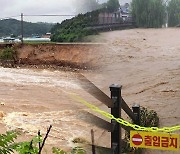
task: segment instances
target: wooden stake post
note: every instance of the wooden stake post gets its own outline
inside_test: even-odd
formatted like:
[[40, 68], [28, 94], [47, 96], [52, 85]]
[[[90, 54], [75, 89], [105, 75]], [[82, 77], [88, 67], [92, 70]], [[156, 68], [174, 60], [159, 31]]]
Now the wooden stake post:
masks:
[[[111, 96], [112, 102], [113, 100], [113, 105], [114, 105], [111, 109], [111, 114], [116, 118], [121, 118], [121, 106], [122, 102], [121, 91], [122, 86], [114, 84], [110, 86]], [[121, 124], [117, 123], [115, 120], [111, 120], [112, 126], [113, 124], [113, 129], [111, 133], [111, 147], [113, 151], [113, 154], [121, 154], [121, 146], [122, 148], [121, 141]]]

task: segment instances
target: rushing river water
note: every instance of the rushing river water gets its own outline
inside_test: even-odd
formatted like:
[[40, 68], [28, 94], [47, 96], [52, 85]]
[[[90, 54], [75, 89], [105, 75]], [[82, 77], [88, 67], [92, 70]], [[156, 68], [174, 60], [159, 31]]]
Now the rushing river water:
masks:
[[54, 71], [54, 72], [46, 70], [40, 70], [40, 71], [29, 69], [20, 69], [8, 68], [4, 68], [0, 67], [0, 82], [6, 83], [10, 83], [22, 85], [35, 85], [53, 87], [62, 87], [69, 88], [69, 87], [77, 89], [78, 87], [78, 85], [76, 84], [68, 78], [67, 77], [67, 73], [58, 71]]
[[42, 134], [45, 134], [46, 128], [53, 124], [53, 128], [49, 136], [50, 138], [48, 142], [50, 144], [54, 144], [61, 143], [62, 146], [72, 146], [72, 140], [76, 137], [85, 136], [89, 136], [91, 126], [80, 119], [85, 118], [86, 114], [80, 112], [81, 109], [77, 109], [76, 105], [67, 95], [64, 91], [77, 90], [79, 91], [80, 89], [79, 85], [74, 81], [73, 77], [73, 73], [69, 72], [59, 71], [40, 70], [26, 69], [4, 68], [0, 67], [0, 102], [4, 102], [4, 106], [0, 109], [7, 113], [3, 120], [3, 121], [6, 126], [6, 128], [12, 130], [16, 129], [20, 129], [30, 135], [36, 135], [37, 131], [40, 130]]

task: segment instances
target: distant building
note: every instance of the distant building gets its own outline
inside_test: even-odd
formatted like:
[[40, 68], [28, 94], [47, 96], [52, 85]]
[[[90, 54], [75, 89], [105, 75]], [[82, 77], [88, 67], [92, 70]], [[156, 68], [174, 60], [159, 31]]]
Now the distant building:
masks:
[[121, 6], [121, 11], [124, 13], [128, 14], [129, 12], [129, 7], [130, 7], [129, 3], [125, 3], [125, 4]]
[[122, 5], [120, 9], [121, 9], [121, 15], [123, 19], [123, 21], [132, 21], [132, 18], [130, 12], [130, 7], [129, 3], [124, 3], [126, 4]]
[[6, 43], [14, 43], [15, 39], [16, 38], [6, 37], [8, 38], [3, 38], [3, 41]]
[[126, 22], [131, 21], [132, 21], [132, 19], [129, 12], [129, 7], [130, 7], [129, 3], [125, 3], [125, 5], [121, 6], [118, 11], [111, 13], [107, 12], [103, 12], [99, 13], [98, 20], [98, 24], [114, 24], [119, 23], [123, 22], [121, 23], [128, 21]]
[[44, 36], [43, 34], [41, 38], [50, 38], [51, 37], [51, 33], [46, 33]]
[[115, 22], [115, 18], [113, 13], [105, 12], [101, 12], [100, 14], [99, 12], [98, 20], [98, 24], [107, 24], [114, 23]]

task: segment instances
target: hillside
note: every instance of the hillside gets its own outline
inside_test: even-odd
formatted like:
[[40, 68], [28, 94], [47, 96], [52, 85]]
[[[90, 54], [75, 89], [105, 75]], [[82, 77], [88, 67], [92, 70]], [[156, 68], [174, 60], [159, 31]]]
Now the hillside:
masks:
[[88, 35], [95, 34], [96, 34], [96, 32], [92, 30], [86, 28], [88, 25], [97, 21], [98, 11], [93, 11], [85, 14], [80, 14], [77, 16], [71, 19], [64, 20], [61, 24], [56, 24], [51, 30], [52, 35], [51, 40], [55, 42], [75, 42], [82, 41], [82, 38]]
[[[114, 28], [120, 28], [120, 26], [113, 26], [118, 23], [119, 23], [123, 20], [122, 17], [118, 16], [118, 18], [116, 15], [120, 8], [120, 5], [118, 0], [108, 0], [107, 2], [102, 4], [97, 4], [99, 5], [96, 10], [83, 14], [79, 14], [79, 15], [73, 18], [65, 20], [60, 24], [59, 23], [54, 26], [51, 31], [52, 34], [51, 39], [54, 42], [81, 42], [86, 36], [96, 34], [101, 31], [105, 31], [105, 29], [111, 30]], [[112, 25], [111, 27], [109, 26]]]
[[[16, 36], [22, 35], [21, 34], [21, 21], [14, 19], [6, 19], [4, 20], [0, 20], [0, 37], [7, 36], [11, 35], [12, 34]], [[36, 34], [41, 35], [46, 33], [49, 32], [53, 25], [54, 24], [44, 23], [38, 23], [24, 22], [24, 35], [27, 36], [31, 36], [32, 34]]]

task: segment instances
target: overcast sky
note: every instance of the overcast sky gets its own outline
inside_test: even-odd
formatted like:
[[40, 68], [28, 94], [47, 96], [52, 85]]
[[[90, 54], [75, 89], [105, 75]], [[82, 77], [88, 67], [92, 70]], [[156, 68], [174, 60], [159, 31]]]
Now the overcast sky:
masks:
[[[16, 16], [20, 15], [22, 13], [26, 15], [43, 14], [67, 14], [71, 15], [76, 14], [77, 9], [76, 9], [75, 5], [77, 0], [0, 0], [0, 9], [1, 7], [0, 19], [5, 17]], [[53, 22], [55, 23], [60, 22], [68, 17], [24, 17], [24, 20], [32, 22]], [[121, 0], [122, 4], [123, 3], [127, 1], [129, 2], [131, 0]], [[108, 0], [99, 0], [100, 2], [104, 2]], [[15, 19], [20, 19], [20, 17], [19, 17]]]

